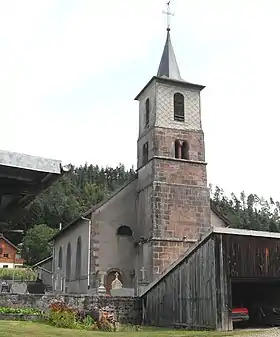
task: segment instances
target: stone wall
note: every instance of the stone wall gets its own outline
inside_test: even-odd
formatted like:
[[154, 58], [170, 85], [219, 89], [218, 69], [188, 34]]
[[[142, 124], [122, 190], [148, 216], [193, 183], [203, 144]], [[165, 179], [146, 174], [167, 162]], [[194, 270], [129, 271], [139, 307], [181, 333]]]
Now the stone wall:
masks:
[[[167, 157], [171, 159], [175, 159], [175, 141], [178, 140], [187, 141], [188, 145], [189, 159], [194, 161], [205, 162], [205, 154], [204, 135], [202, 131], [186, 130], [169, 129], [159, 128], [154, 128], [154, 155], [159, 156]], [[158, 167], [157, 172], [160, 172]], [[185, 169], [185, 174], [187, 173]]]
[[115, 311], [118, 321], [122, 323], [140, 324], [140, 302], [139, 298], [119, 297], [92, 296], [88, 295], [58, 295], [48, 294], [44, 295], [28, 294], [0, 294], [0, 307], [11, 307], [24, 308], [29, 307], [36, 308], [47, 311], [50, 303], [56, 299], [58, 300], [62, 300], [70, 306], [80, 310], [89, 310], [94, 307], [103, 308], [108, 306]]

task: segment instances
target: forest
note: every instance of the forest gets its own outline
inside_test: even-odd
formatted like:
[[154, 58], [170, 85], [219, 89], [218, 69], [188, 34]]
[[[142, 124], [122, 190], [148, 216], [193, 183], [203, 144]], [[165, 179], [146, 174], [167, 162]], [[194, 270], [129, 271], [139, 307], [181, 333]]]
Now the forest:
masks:
[[[32, 202], [28, 207], [28, 212], [29, 216], [23, 222], [12, 224], [12, 229], [24, 229], [24, 235], [14, 233], [7, 234], [8, 238], [16, 244], [24, 241], [24, 237], [29, 231], [29, 239], [25, 240], [30, 242], [35, 235], [44, 231], [50, 235], [59, 228], [60, 223], [64, 226], [77, 218], [88, 209], [92, 206], [98, 203], [108, 196], [126, 182], [134, 177], [136, 173], [133, 167], [127, 170], [121, 163], [116, 167], [102, 167], [85, 164], [79, 167], [72, 167], [70, 173], [66, 174], [46, 191]], [[214, 187], [210, 185], [210, 190], [212, 203], [221, 214], [228, 219], [232, 227], [244, 229], [264, 230], [280, 232], [280, 203], [271, 198], [267, 200], [255, 194], [242, 192], [238, 195], [232, 194], [227, 196], [220, 187]], [[41, 225], [43, 224], [54, 231], [43, 229], [31, 229], [36, 225]]]
[[[31, 203], [28, 208], [28, 213], [33, 215], [23, 224], [25, 232], [35, 224], [44, 224], [56, 230], [61, 222], [63, 226], [75, 219], [92, 206], [98, 203], [108, 196], [127, 181], [133, 178], [136, 173], [133, 167], [127, 170], [121, 163], [116, 167], [102, 167], [85, 164], [84, 166], [76, 167], [72, 167], [71, 171], [50, 187], [46, 192], [42, 194]], [[242, 191], [239, 196], [234, 194], [226, 195], [220, 187], [214, 187], [210, 185], [210, 190], [212, 202], [223, 216], [224, 216], [231, 222], [232, 227], [239, 228], [259, 230], [280, 231], [280, 203], [271, 198], [267, 200], [254, 194], [246, 194]], [[17, 229], [17, 224], [12, 227]]]

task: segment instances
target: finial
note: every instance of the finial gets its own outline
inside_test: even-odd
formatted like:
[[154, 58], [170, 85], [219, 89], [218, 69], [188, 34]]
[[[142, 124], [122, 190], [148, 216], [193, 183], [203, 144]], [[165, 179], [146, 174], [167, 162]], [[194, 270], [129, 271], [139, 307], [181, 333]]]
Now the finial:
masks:
[[164, 12], [162, 13], [166, 15], [167, 23], [167, 30], [169, 33], [170, 29], [170, 16], [174, 16], [175, 14], [171, 12], [170, 7], [171, 0], [169, 0], [168, 2], [167, 0], [166, 6], [167, 4], [167, 9], [166, 11], [162, 11]]

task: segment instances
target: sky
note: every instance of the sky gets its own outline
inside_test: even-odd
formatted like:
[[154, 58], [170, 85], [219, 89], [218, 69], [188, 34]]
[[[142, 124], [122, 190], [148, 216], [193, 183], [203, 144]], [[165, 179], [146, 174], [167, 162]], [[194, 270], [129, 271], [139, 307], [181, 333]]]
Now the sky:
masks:
[[[77, 165], [88, 163], [113, 166], [123, 163], [128, 168], [136, 164], [136, 144], [138, 136], [138, 103], [133, 99], [157, 71], [166, 37], [166, 19], [162, 12], [165, 8], [165, 0], [23, 0], [0, 0], [0, 106], [1, 116], [0, 149], [19, 152], [61, 160], [65, 164], [71, 163]], [[280, 21], [280, 0], [175, 0], [170, 4], [174, 14], [171, 25], [171, 38], [182, 76], [187, 81], [207, 86], [202, 93], [202, 123], [205, 134], [206, 153], [209, 183], [220, 186], [228, 193], [244, 191], [280, 200], [279, 153], [280, 91], [280, 47], [279, 43]]]

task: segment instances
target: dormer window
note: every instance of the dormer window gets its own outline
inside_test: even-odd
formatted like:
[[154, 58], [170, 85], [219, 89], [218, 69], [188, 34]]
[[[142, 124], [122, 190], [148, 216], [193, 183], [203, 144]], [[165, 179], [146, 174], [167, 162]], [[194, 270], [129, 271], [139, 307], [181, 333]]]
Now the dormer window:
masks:
[[149, 98], [147, 98], [145, 104], [145, 127], [149, 127], [150, 111], [150, 102]]
[[184, 97], [181, 93], [175, 93], [174, 96], [174, 120], [179, 121], [185, 122], [185, 111], [184, 104], [185, 106]]

